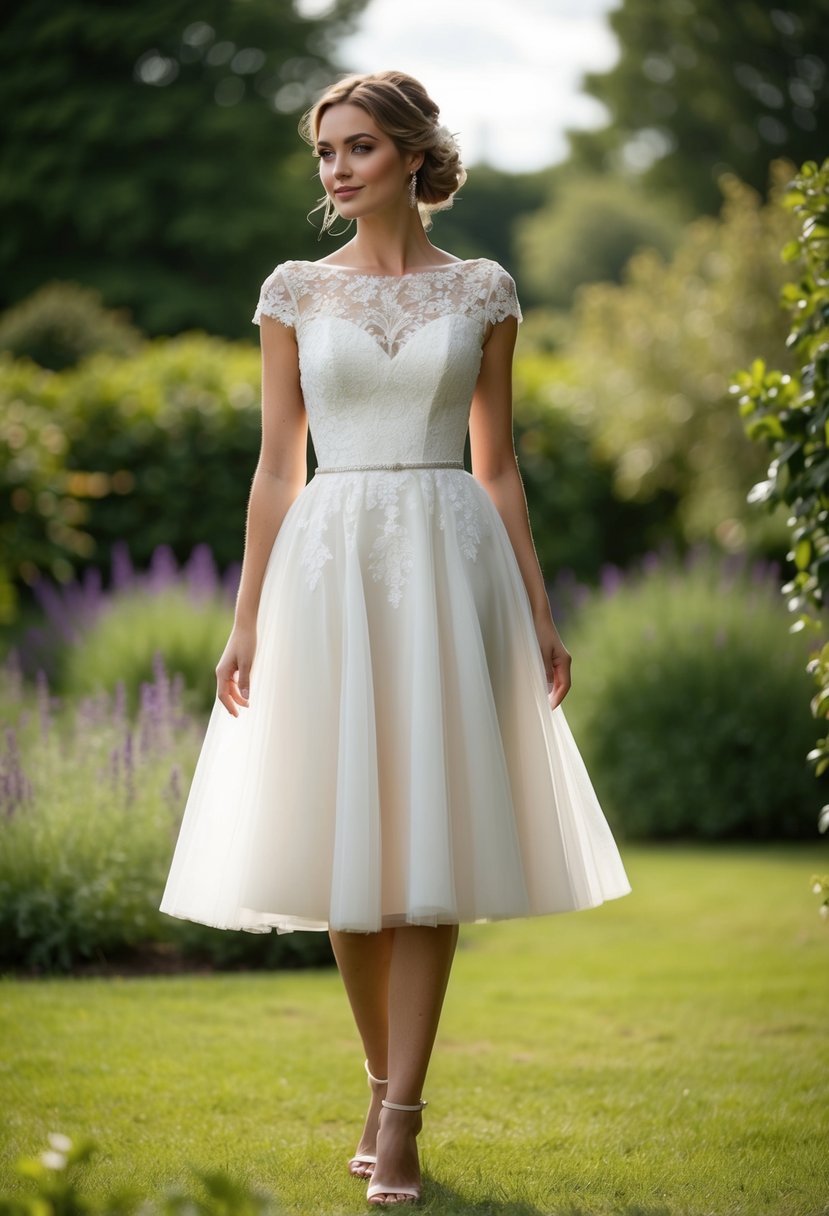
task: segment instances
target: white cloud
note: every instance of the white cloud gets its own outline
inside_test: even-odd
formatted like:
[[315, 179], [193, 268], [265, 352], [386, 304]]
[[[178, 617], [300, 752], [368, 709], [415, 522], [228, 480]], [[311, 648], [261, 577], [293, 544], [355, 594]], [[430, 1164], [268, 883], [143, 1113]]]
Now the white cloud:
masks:
[[458, 135], [467, 162], [485, 159], [503, 168], [516, 171], [539, 168], [564, 158], [567, 149], [564, 131], [569, 127], [599, 126], [605, 118], [602, 106], [579, 90], [583, 72], [607, 70], [617, 58], [616, 41], [604, 20], [613, 0], [459, 0], [386, 0], [370, 0], [356, 33], [341, 44], [338, 59], [347, 70], [372, 71], [395, 68], [420, 78], [441, 107], [441, 119]]

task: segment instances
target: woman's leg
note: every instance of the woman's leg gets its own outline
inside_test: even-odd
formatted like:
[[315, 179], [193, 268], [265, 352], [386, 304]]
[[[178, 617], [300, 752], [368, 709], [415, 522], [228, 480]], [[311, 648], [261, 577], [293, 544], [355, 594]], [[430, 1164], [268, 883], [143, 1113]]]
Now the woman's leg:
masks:
[[[432, 927], [406, 926], [369, 935], [331, 932], [332, 945], [371, 1071], [376, 1077], [389, 1077], [388, 1100], [411, 1106], [420, 1100], [443, 1003], [458, 935], [457, 924]], [[418, 1185], [419, 1170], [415, 1138], [421, 1123], [419, 1114], [383, 1109], [383, 1144], [377, 1147], [379, 1179], [393, 1185]], [[379, 1098], [374, 1092], [358, 1152], [375, 1152]], [[387, 1192], [393, 1203], [395, 1192]]]
[[[372, 935], [330, 931], [330, 940], [363, 1046], [370, 1073], [376, 1078], [388, 1078], [388, 1046], [389, 976], [394, 930], [388, 929]], [[356, 1150], [357, 1155], [375, 1155], [381, 1098], [386, 1097], [386, 1087], [371, 1084], [371, 1098], [362, 1134]], [[349, 1169], [357, 1177], [369, 1177], [373, 1169], [373, 1164], [352, 1162]]]
[[388, 1053], [389, 1100], [400, 1104], [415, 1104], [421, 1099], [427, 1071], [438, 1026], [458, 936], [458, 925], [440, 925], [435, 927], [407, 926], [395, 930], [388, 984], [389, 1034]]
[[[388, 1101], [415, 1106], [421, 1098], [447, 986], [458, 935], [457, 924], [433, 927], [406, 926], [395, 930], [389, 977], [389, 1072]], [[420, 1174], [416, 1140], [422, 1121], [420, 1113], [383, 1108], [378, 1139], [377, 1158], [373, 1181], [382, 1183], [384, 1190], [374, 1201], [394, 1203], [405, 1197], [394, 1191], [395, 1186], [420, 1186]]]
[[377, 1078], [388, 1078], [389, 979], [395, 930], [387, 929], [376, 933], [367, 934], [330, 931], [329, 935], [336, 960], [363, 1045], [370, 1072]]

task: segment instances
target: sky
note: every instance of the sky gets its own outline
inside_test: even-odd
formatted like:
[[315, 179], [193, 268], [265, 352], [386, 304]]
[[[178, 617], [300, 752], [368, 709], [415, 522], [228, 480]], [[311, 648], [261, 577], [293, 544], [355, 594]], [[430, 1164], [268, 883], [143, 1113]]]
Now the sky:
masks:
[[[458, 136], [465, 162], [470, 165], [483, 160], [509, 172], [530, 171], [564, 160], [568, 152], [565, 129], [603, 125], [606, 112], [598, 102], [579, 91], [583, 72], [607, 70], [616, 60], [616, 43], [604, 16], [615, 5], [614, 0], [369, 0], [356, 33], [340, 44], [338, 56], [344, 67], [358, 72], [397, 68], [420, 79], [441, 109], [441, 120]], [[307, 11], [324, 9], [324, 0], [299, 0]]]

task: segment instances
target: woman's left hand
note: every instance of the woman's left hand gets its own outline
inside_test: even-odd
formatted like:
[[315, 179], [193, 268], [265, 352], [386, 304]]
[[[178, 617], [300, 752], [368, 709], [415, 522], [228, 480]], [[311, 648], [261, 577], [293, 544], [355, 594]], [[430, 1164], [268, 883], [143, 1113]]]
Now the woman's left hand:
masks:
[[551, 708], [555, 709], [563, 700], [571, 688], [571, 656], [567, 651], [549, 614], [546, 613], [535, 619], [535, 628], [544, 664], [548, 687], [548, 698]]

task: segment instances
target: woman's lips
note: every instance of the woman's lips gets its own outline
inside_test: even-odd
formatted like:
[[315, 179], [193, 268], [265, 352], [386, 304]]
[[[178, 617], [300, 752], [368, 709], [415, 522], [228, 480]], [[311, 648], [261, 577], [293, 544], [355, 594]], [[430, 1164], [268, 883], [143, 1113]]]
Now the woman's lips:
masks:
[[335, 190], [335, 197], [340, 198], [347, 198], [357, 193], [362, 187], [356, 187], [354, 188], [343, 188]]

